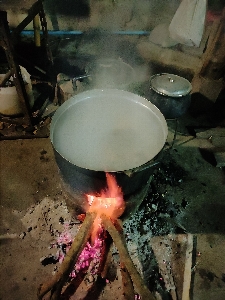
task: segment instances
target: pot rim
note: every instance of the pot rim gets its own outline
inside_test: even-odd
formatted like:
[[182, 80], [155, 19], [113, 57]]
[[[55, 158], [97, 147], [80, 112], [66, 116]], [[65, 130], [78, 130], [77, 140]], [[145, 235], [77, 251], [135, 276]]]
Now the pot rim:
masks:
[[57, 149], [55, 141], [54, 136], [55, 129], [57, 122], [65, 111], [69, 109], [72, 106], [86, 99], [89, 99], [93, 93], [105, 93], [103, 92], [113, 93], [113, 95], [124, 95], [128, 97], [132, 97], [135, 98], [135, 102], [144, 104], [147, 108], [152, 110], [152, 111], [157, 117], [160, 120], [163, 137], [162, 146], [156, 154], [152, 158], [145, 162], [140, 164], [140, 165], [125, 169], [120, 170], [116, 170], [110, 169], [104, 172], [119, 173], [133, 173], [137, 170], [143, 169], [147, 166], [155, 165], [157, 163], [154, 160], [162, 150], [165, 144], [168, 132], [168, 129], [166, 121], [163, 115], [159, 109], [152, 103], [145, 98], [138, 95], [130, 92], [117, 89], [110, 89], [95, 89], [86, 91], [78, 94], [70, 98], [70, 99], [63, 103], [63, 105], [58, 108], [53, 116], [50, 128], [50, 139], [53, 147], [56, 152], [64, 159], [73, 165], [77, 167], [88, 171], [103, 172], [104, 170], [100, 169], [90, 168], [83, 166], [81, 166], [76, 163], [71, 161], [71, 159], [67, 158], [63, 155], [59, 149]]
[[53, 146], [54, 150], [55, 151], [66, 161], [72, 165], [77, 168], [82, 169], [88, 172], [93, 172], [100, 173], [104, 172], [106, 173], [123, 174], [123, 173], [127, 175], [128, 177], [132, 176], [132, 174], [143, 171], [144, 170], [155, 166], [159, 164], [160, 162], [161, 157], [164, 150], [164, 145], [163, 147], [159, 152], [153, 159], [148, 161], [141, 165], [130, 169], [115, 171], [117, 170], [113, 170], [105, 171], [101, 170], [89, 169], [85, 167], [81, 167], [75, 164], [68, 159], [63, 156], [58, 150], [54, 148], [54, 144]]

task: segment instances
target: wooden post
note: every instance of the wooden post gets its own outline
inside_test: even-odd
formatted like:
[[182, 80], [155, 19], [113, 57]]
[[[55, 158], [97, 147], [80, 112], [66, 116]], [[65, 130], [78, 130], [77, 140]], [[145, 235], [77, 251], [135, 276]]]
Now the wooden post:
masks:
[[225, 7], [222, 14], [222, 15], [220, 19], [214, 21], [208, 43], [208, 46], [203, 57], [203, 62], [202, 67], [200, 73], [201, 76], [207, 78], [214, 80], [218, 80], [224, 76], [225, 68]]
[[11, 42], [11, 37], [9, 28], [7, 20], [7, 12], [3, 11], [0, 11], [0, 45], [4, 50], [6, 55], [13, 79], [17, 92], [21, 104], [22, 110], [24, 115], [21, 121], [21, 123], [28, 125], [32, 125], [32, 118], [31, 109], [28, 96], [25, 87], [20, 68], [15, 59], [14, 47], [13, 46]]
[[34, 18], [33, 21], [34, 35], [34, 39], [35, 45], [36, 47], [40, 47], [41, 45], [40, 30], [39, 15], [38, 13]]
[[215, 20], [212, 26], [206, 50], [202, 57], [202, 62], [192, 81], [192, 93], [200, 93], [208, 99], [215, 103], [221, 91], [225, 86], [223, 77], [225, 72], [225, 11], [225, 7], [224, 9], [221, 18]]

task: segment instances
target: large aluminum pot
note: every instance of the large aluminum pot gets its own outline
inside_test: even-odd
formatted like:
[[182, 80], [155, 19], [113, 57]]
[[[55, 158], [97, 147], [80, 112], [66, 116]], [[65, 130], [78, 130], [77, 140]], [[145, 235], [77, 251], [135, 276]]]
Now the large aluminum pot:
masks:
[[114, 174], [119, 186], [121, 186], [124, 194], [129, 195], [139, 190], [148, 180], [153, 171], [153, 166], [157, 163], [157, 159], [153, 159], [161, 152], [167, 137], [167, 125], [164, 117], [160, 111], [149, 101], [135, 94], [125, 91], [114, 89], [106, 89], [104, 90], [96, 89], [84, 92], [74, 96], [65, 102], [57, 110], [51, 122], [50, 135], [51, 141], [55, 151], [55, 157], [63, 179], [66, 184], [74, 191], [86, 194], [91, 193], [97, 193], [106, 187], [105, 172]]

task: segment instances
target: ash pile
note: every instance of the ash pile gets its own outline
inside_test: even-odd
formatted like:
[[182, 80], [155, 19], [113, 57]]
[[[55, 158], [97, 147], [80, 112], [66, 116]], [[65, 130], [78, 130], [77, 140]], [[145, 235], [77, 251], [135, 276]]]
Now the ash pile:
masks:
[[[193, 248], [193, 236], [187, 234], [186, 230], [179, 221], [180, 217], [185, 213], [185, 209], [188, 205], [188, 201], [183, 197], [179, 204], [174, 198], [171, 192], [175, 189], [182, 189], [182, 185], [187, 175], [185, 171], [174, 161], [166, 156], [158, 169], [154, 173], [147, 195], [143, 201], [137, 212], [124, 222], [124, 231], [126, 234], [126, 238], [128, 249], [138, 269], [151, 289], [155, 291], [159, 299], [182, 299], [184, 274], [184, 267], [187, 262], [186, 251]], [[191, 279], [189, 278], [189, 284]]]

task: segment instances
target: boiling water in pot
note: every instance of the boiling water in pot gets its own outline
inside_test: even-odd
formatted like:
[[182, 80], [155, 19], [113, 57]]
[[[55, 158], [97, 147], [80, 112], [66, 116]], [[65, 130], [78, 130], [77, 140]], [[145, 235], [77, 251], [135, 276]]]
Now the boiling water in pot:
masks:
[[157, 108], [148, 101], [138, 96], [131, 93], [117, 90], [94, 90], [77, 95], [65, 103], [65, 108], [55, 116], [54, 130], [52, 135], [52, 139], [55, 149], [66, 159], [77, 166], [91, 170], [104, 171], [119, 171], [128, 170], [139, 166], [154, 158], [162, 148], [165, 142], [167, 131], [167, 127], [163, 117]]

